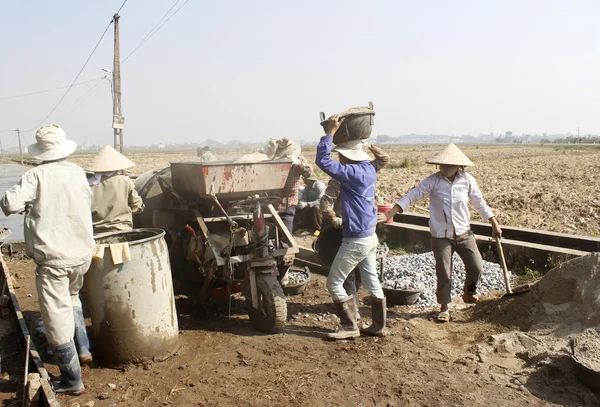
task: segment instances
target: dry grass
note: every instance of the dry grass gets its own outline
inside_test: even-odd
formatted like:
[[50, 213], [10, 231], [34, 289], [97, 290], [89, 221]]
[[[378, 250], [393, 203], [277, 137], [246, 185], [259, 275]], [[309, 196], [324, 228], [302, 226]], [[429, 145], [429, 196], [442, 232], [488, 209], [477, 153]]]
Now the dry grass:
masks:
[[[600, 176], [600, 146], [512, 145], [466, 145], [460, 147], [476, 165], [468, 170], [477, 180], [484, 196], [502, 224], [568, 233], [600, 236]], [[408, 146], [393, 145], [384, 147], [391, 156], [392, 162], [380, 172], [378, 179], [378, 193], [390, 201], [398, 199], [435, 170], [434, 166], [425, 164], [425, 160], [443, 147], [438, 145]], [[139, 173], [166, 166], [170, 163], [196, 160], [195, 151], [134, 152], [126, 154], [137, 164], [133, 171]], [[214, 150], [219, 159], [234, 159], [253, 150]], [[76, 154], [70, 160], [82, 166], [93, 154]], [[303, 153], [310, 162], [314, 162], [315, 147], [305, 147]], [[326, 182], [329, 178], [315, 166], [315, 172], [320, 179]], [[428, 211], [412, 207], [411, 211], [424, 214]], [[428, 208], [428, 200], [423, 200], [418, 206]], [[480, 219], [478, 214], [472, 213], [474, 221]], [[11, 157], [3, 157], [4, 162], [10, 162]]]

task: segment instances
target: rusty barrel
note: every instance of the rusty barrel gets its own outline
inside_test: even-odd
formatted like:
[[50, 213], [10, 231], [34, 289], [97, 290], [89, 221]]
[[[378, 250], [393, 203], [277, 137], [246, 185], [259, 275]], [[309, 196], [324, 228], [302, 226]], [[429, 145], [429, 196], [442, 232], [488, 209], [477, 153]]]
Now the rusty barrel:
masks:
[[178, 348], [178, 327], [168, 250], [164, 238], [165, 231], [158, 229], [134, 229], [130, 231], [103, 234], [95, 237], [97, 246], [91, 266], [85, 277], [85, 287], [92, 320], [92, 328], [96, 351], [103, 362], [108, 365], [117, 365], [142, 362], [151, 359], [163, 359], [173, 354]]

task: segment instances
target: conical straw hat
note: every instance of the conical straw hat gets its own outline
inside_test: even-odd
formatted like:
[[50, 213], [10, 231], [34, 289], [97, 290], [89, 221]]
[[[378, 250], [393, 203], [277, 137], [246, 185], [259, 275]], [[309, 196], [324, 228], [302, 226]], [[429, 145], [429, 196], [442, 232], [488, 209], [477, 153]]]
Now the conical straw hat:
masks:
[[438, 153], [427, 161], [428, 164], [446, 165], [467, 166], [472, 166], [474, 165], [466, 155], [455, 145], [451, 143], [445, 147], [442, 151]]
[[110, 172], [122, 170], [128, 168], [133, 167], [135, 164], [112, 147], [110, 145], [106, 145], [92, 160], [88, 162], [84, 169], [90, 172]]

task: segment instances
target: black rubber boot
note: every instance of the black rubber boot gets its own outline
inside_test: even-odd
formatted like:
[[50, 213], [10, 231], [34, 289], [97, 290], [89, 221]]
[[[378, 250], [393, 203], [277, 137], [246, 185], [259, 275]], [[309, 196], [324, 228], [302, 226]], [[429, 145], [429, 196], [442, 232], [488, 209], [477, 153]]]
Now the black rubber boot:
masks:
[[53, 385], [55, 393], [78, 395], [82, 393], [85, 389], [81, 377], [81, 369], [75, 345], [73, 341], [71, 341], [65, 344], [57, 346], [52, 346], [53, 351], [57, 361], [57, 363], [61, 373], [61, 377], [60, 381], [53, 381]]
[[386, 315], [387, 311], [386, 306], [386, 301], [385, 297], [380, 299], [378, 298], [372, 297], [372, 321], [371, 325], [367, 328], [359, 330], [361, 333], [366, 335], [383, 337], [388, 335], [389, 333], [386, 327]]
[[92, 362], [93, 358], [90, 349], [90, 344], [86, 329], [85, 321], [82, 308], [73, 308], [74, 315], [75, 329], [74, 340], [77, 351], [79, 358], [80, 364], [86, 364]]
[[360, 332], [358, 328], [356, 316], [356, 310], [353, 296], [350, 296], [346, 299], [339, 302], [334, 302], [336, 308], [336, 312], [341, 321], [342, 327], [336, 332], [327, 334], [327, 338], [336, 340], [356, 338], [360, 336]]
[[359, 304], [358, 291], [361, 286], [360, 274], [358, 268], [356, 268], [351, 272], [343, 283], [343, 287], [348, 295], [354, 297], [355, 308], [356, 310], [357, 320], [360, 320], [361, 318], [359, 311]]

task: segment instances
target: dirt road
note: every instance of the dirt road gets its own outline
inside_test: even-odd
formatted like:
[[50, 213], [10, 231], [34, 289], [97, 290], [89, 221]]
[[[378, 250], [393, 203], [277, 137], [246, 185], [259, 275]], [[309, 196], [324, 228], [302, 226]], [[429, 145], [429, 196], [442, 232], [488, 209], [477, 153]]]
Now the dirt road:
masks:
[[[526, 321], [519, 320], [519, 307], [528, 306], [528, 295], [508, 299], [488, 298], [476, 307], [454, 304], [453, 321], [445, 326], [428, 320], [429, 313], [411, 314], [408, 306], [389, 309], [391, 336], [383, 339], [361, 338], [353, 341], [327, 342], [322, 335], [337, 325], [322, 276], [314, 274], [309, 286], [303, 296], [289, 297], [289, 323], [282, 335], [262, 335], [252, 329], [238, 299], [234, 301], [231, 319], [227, 317], [227, 304], [197, 304], [185, 298], [177, 299], [181, 335], [179, 353], [165, 361], [127, 367], [121, 370], [107, 369], [95, 364], [82, 371], [87, 393], [78, 397], [61, 396], [61, 404], [66, 406], [94, 401], [94, 406], [423, 406], [520, 406], [573, 405], [567, 387], [557, 384], [554, 389], [549, 382], [525, 381], [518, 373], [525, 362], [506, 353], [483, 358], [477, 350], [494, 334], [516, 328], [526, 328]], [[7, 264], [22, 286], [16, 291], [27, 319], [32, 321], [39, 317], [33, 274], [34, 266], [31, 261], [11, 259]], [[15, 386], [0, 387], [0, 396], [5, 406], [15, 399]], [[19, 377], [19, 366], [9, 365], [11, 377]], [[47, 364], [51, 373], [58, 373], [55, 366]], [[361, 314], [369, 316], [368, 307], [362, 307]], [[39, 348], [45, 349], [40, 339], [35, 338]], [[53, 360], [43, 352], [46, 362]]]

